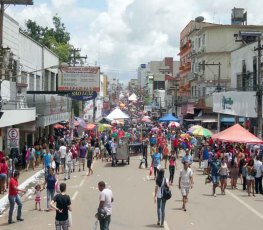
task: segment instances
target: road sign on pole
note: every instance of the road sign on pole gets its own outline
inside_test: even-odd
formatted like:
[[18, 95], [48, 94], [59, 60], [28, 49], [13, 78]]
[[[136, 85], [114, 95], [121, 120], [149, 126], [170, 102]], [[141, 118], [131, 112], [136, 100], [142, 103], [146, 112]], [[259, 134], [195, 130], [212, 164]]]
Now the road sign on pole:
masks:
[[11, 149], [12, 148], [19, 148], [19, 129], [17, 128], [8, 128], [7, 133], [7, 147]]

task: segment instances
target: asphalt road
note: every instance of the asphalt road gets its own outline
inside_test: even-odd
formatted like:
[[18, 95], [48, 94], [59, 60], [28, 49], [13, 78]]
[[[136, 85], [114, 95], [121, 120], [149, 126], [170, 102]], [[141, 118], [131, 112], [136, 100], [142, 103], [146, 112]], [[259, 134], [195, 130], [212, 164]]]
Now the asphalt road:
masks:
[[[97, 184], [100, 180], [104, 180], [113, 192], [115, 200], [113, 208], [112, 222], [109, 229], [116, 230], [144, 230], [157, 228], [156, 205], [154, 201], [153, 195], [155, 183], [153, 179], [149, 178], [147, 169], [138, 169], [139, 161], [139, 157], [132, 157], [130, 165], [121, 165], [112, 169], [109, 163], [99, 161], [95, 162], [93, 175], [88, 177], [85, 172], [77, 172], [73, 173], [71, 179], [66, 182], [68, 187], [66, 192], [71, 196], [73, 211], [73, 230], [93, 230], [95, 221], [94, 215], [98, 206], [98, 199], [99, 193], [97, 188]], [[182, 203], [181, 199], [181, 195], [177, 185], [179, 170], [176, 170], [175, 183], [172, 187], [172, 191], [173, 197], [167, 202], [165, 228], [167, 230], [207, 230], [236, 229], [240, 230], [257, 229], [263, 224], [263, 214], [262, 210], [263, 196], [258, 194], [256, 197], [248, 197], [246, 193], [240, 190], [232, 190], [228, 189], [225, 196], [221, 195], [218, 189], [218, 197], [212, 197], [212, 191], [211, 184], [205, 185], [205, 177], [199, 169], [194, 166], [194, 187], [190, 192], [189, 201], [186, 212], [181, 210]], [[7, 213], [0, 217], [0, 226], [1, 230], [6, 230], [37, 229], [42, 230], [54, 229], [54, 222], [55, 212], [34, 211], [34, 196], [24, 199], [23, 208], [23, 217], [26, 221], [13, 224], [11, 226], [7, 224]], [[45, 208], [45, 190], [42, 193], [42, 208]], [[59, 175], [59, 179], [63, 179], [63, 175]], [[181, 163], [177, 162], [180, 169]], [[166, 175], [168, 178], [168, 169]]]

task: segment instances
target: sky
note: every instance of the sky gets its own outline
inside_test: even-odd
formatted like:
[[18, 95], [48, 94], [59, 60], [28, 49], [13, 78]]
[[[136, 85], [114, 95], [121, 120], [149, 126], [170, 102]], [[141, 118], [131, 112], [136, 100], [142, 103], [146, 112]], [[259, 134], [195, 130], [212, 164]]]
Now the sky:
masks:
[[207, 22], [230, 24], [231, 14], [231, 8], [236, 7], [245, 8], [248, 13], [248, 24], [263, 24], [263, 16], [262, 12], [263, 2], [258, 0], [202, 0], [198, 1], [194, 0], [89, 0], [34, 0], [34, 6], [9, 6], [6, 11], [10, 15], [19, 22], [23, 29], [25, 20], [29, 19], [34, 20], [42, 26], [52, 26], [52, 17], [57, 13], [62, 19], [68, 31], [71, 35], [71, 43], [77, 48], [81, 48], [81, 54], [88, 56], [87, 65], [100, 65], [102, 72], [106, 73], [111, 77], [117, 77], [121, 81], [126, 82], [131, 78], [136, 78], [139, 65], [154, 60], [161, 60], [165, 57], [174, 57], [175, 60], [179, 60], [178, 53], [179, 53], [180, 31], [186, 26], [189, 21], [194, 19], [198, 16], [203, 16]]

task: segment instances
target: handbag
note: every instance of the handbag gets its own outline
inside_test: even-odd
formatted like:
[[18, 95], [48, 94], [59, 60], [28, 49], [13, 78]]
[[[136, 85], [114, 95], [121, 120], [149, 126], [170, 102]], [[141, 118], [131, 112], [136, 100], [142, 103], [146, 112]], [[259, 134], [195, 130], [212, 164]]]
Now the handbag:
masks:
[[107, 218], [107, 213], [104, 209], [100, 208], [98, 208], [96, 216], [97, 217], [99, 221], [101, 221]]
[[162, 187], [162, 198], [165, 200], [169, 200], [172, 196], [171, 190], [169, 188], [166, 183], [166, 179], [164, 177], [165, 182], [164, 180], [164, 185]]

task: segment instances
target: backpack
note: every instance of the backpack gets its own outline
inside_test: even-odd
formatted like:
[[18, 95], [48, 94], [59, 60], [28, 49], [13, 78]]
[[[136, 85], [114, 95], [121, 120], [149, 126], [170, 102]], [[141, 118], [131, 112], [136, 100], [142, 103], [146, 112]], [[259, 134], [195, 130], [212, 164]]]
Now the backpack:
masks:
[[169, 200], [172, 196], [172, 194], [169, 188], [166, 184], [166, 180], [164, 177], [164, 182], [162, 186], [162, 198], [165, 200]]

